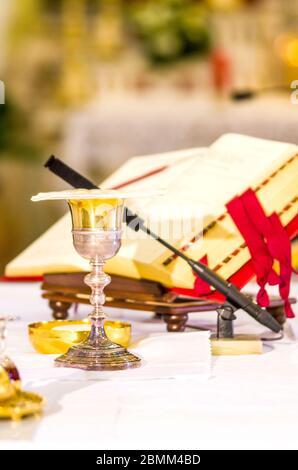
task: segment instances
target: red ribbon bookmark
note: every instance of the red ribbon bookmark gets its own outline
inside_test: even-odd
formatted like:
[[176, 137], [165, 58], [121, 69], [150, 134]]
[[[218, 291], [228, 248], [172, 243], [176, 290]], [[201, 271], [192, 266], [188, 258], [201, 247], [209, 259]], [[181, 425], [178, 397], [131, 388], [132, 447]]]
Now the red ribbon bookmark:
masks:
[[[285, 306], [285, 313], [287, 317], [295, 317], [289, 302], [290, 283], [292, 270], [291, 261], [291, 246], [289, 237], [280, 220], [277, 214], [273, 213], [271, 216], [267, 217], [256, 195], [253, 190], [249, 189], [241, 196], [235, 198], [227, 204], [227, 209], [233, 220], [243, 237], [247, 245], [251, 255], [254, 269], [260, 289], [257, 298], [258, 303], [265, 308], [269, 305], [269, 298], [265, 287], [267, 283], [270, 285], [279, 285], [280, 296], [284, 300]], [[279, 275], [274, 271], [273, 266], [274, 260], [278, 260], [280, 267], [280, 273]]]

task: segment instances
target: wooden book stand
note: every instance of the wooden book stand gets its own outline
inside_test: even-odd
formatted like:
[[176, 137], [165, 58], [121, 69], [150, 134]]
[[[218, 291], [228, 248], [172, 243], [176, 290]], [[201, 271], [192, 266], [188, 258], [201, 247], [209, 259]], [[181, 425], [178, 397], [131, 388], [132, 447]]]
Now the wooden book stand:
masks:
[[[134, 310], [140, 310], [154, 313], [165, 321], [169, 332], [179, 332], [184, 331], [186, 323], [188, 319], [188, 315], [194, 312], [199, 312], [216, 310], [219, 305], [212, 301], [181, 297], [169, 291], [163, 286], [157, 282], [145, 280], [136, 280], [124, 277], [113, 275], [111, 284], [105, 288], [106, 300], [106, 306]], [[48, 299], [55, 319], [66, 319], [68, 315], [68, 311], [72, 304], [88, 304], [90, 291], [83, 280], [86, 273], [82, 272], [75, 273], [67, 273], [45, 274], [42, 286], [43, 293], [42, 294], [43, 298]], [[281, 299], [272, 297], [271, 301], [268, 309], [281, 324], [285, 321], [283, 307], [284, 303]], [[295, 304], [296, 300], [292, 298], [290, 302]]]

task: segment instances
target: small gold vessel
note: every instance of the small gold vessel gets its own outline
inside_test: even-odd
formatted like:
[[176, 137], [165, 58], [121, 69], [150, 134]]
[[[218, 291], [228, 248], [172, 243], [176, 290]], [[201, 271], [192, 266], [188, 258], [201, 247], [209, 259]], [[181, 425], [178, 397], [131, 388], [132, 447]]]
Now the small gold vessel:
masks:
[[[91, 324], [88, 318], [83, 320], [59, 320], [34, 323], [28, 325], [29, 335], [31, 343], [36, 351], [43, 354], [65, 354], [69, 348], [86, 340], [90, 333]], [[127, 322], [105, 320], [104, 329], [109, 340], [126, 348], [129, 345], [131, 337], [131, 324]]]
[[0, 401], [0, 419], [7, 419], [18, 420], [24, 417], [32, 415], [39, 415], [42, 411], [44, 403], [44, 399], [39, 395], [32, 392], [27, 392], [19, 389], [13, 397], [4, 401]]
[[9, 419], [18, 420], [26, 416], [39, 414], [42, 410], [44, 403], [44, 399], [40, 396], [34, 393], [23, 391], [21, 388], [21, 379], [18, 368], [10, 357], [5, 354], [6, 345], [5, 340], [7, 333], [7, 321], [11, 320], [11, 317], [0, 317], [0, 419]]
[[1, 365], [0, 367], [0, 403], [15, 396], [16, 392], [16, 389], [13, 384], [9, 379], [8, 373], [6, 371]]
[[12, 382], [10, 379], [8, 374], [4, 368], [0, 365], [0, 419], [7, 419], [18, 420], [26, 416], [39, 414], [42, 410], [44, 403], [44, 399], [40, 396], [34, 393], [21, 390], [19, 382]]

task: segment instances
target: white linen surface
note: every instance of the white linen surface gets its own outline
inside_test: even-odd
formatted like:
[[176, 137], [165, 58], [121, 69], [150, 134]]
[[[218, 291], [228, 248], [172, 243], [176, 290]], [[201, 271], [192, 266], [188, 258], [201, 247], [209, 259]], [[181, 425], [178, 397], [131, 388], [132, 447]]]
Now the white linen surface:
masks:
[[[0, 283], [0, 314], [17, 315], [21, 320], [10, 323], [7, 352], [14, 359], [22, 374], [24, 388], [43, 394], [48, 399], [42, 419], [29, 419], [16, 423], [0, 421], [0, 448], [91, 448], [95, 449], [114, 448], [188, 449], [215, 448], [298, 448], [298, 366], [297, 319], [289, 321], [288, 331], [283, 340], [266, 344], [263, 355], [212, 357], [212, 372], [210, 380], [201, 380], [208, 375], [208, 366], [204, 374], [200, 367], [208, 362], [208, 352], [205, 346], [199, 350], [205, 352], [201, 361], [193, 363], [198, 337], [203, 344], [208, 343], [208, 333], [195, 332], [181, 334], [181, 351], [189, 350], [188, 370], [176, 363], [175, 374], [171, 369], [166, 378], [159, 378], [156, 371], [144, 380], [111, 380], [100, 373], [53, 367], [53, 356], [36, 354], [28, 341], [27, 324], [33, 321], [49, 319], [50, 313], [45, 301], [40, 299], [39, 284], [16, 284]], [[149, 342], [163, 340], [157, 335], [166, 333], [164, 323], [152, 319], [148, 313], [108, 309], [109, 317], [132, 321], [136, 335], [155, 335], [135, 349], [154, 364], [155, 359], [147, 351], [157, 351]], [[240, 311], [237, 315], [236, 332], [264, 333], [265, 329]], [[190, 314], [190, 323], [203, 326], [208, 329], [215, 326], [215, 312], [200, 314]], [[172, 369], [171, 362], [166, 365], [167, 349], [172, 350], [175, 335], [167, 334], [163, 347], [163, 368]], [[84, 305], [79, 312], [82, 317], [89, 311]], [[126, 373], [140, 373], [143, 369], [137, 369]], [[177, 347], [174, 355], [181, 357]], [[193, 367], [200, 372], [193, 375]], [[292, 294], [298, 291], [295, 285]]]
[[[194, 380], [205, 380], [210, 377], [211, 369], [211, 359], [210, 334], [207, 330], [200, 332], [188, 332], [183, 335], [176, 333], [171, 334], [165, 333], [157, 333], [138, 341], [128, 349], [136, 354], [143, 360], [139, 368], [117, 371], [83, 371], [71, 368], [54, 367], [54, 359], [57, 355], [44, 355], [35, 353], [30, 346], [21, 347], [22, 341], [21, 337], [13, 346], [11, 354], [21, 372], [23, 380], [58, 379], [62, 381], [70, 379], [80, 381], [90, 380], [99, 381], [108, 380], [119, 381], [130, 380], [137, 381], [141, 380], [175, 378], [190, 378]], [[28, 328], [22, 323], [22, 333]]]

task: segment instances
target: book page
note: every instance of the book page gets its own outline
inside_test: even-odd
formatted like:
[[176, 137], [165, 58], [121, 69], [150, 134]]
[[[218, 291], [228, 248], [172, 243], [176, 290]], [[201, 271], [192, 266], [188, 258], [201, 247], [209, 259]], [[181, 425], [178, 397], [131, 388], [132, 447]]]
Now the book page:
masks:
[[[162, 179], [163, 177], [162, 171], [159, 173], [160, 170], [164, 170], [168, 167], [173, 166], [177, 163], [182, 162], [202, 152], [203, 149], [192, 148], [190, 149], [175, 151], [152, 155], [134, 157], [130, 159], [125, 163], [109, 177], [105, 181], [101, 183], [101, 187], [109, 189], [119, 185], [127, 187], [130, 181], [136, 178], [142, 181], [146, 181], [146, 179], [152, 172], [156, 171]], [[160, 179], [155, 182], [160, 183]]]
[[8, 276], [39, 276], [46, 272], [73, 272], [81, 270], [89, 270], [89, 262], [78, 255], [73, 246], [71, 231], [71, 217], [68, 213], [63, 217], [25, 250], [6, 266], [5, 274]]
[[[226, 211], [225, 204], [236, 195], [240, 194], [250, 187], [255, 187], [286, 161], [289, 157], [297, 152], [297, 146], [234, 134], [227, 134], [219, 139], [208, 149], [192, 154], [186, 159], [179, 163], [175, 162], [162, 172], [129, 185], [130, 188], [138, 189], [161, 186], [167, 189], [166, 195], [158, 200], [143, 202], [135, 207], [144, 215], [150, 211], [157, 213], [160, 207], [164, 207], [164, 212], [177, 213], [184, 208], [194, 212], [197, 216], [205, 218], [204, 226], [213, 218]], [[139, 166], [143, 166], [139, 160]], [[114, 181], [110, 178], [109, 183]], [[117, 177], [120, 178], [120, 171]]]

